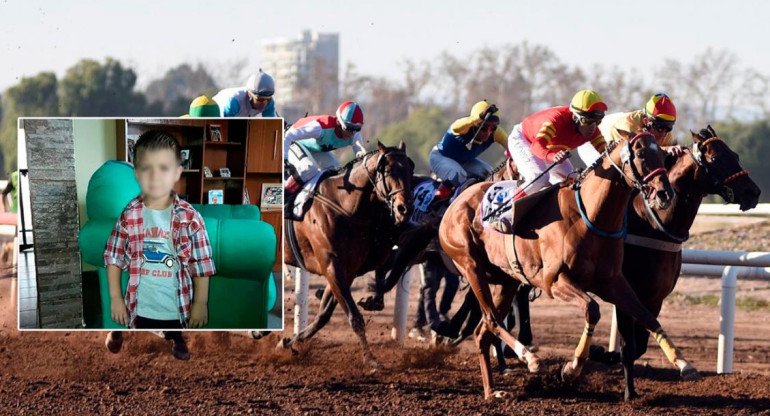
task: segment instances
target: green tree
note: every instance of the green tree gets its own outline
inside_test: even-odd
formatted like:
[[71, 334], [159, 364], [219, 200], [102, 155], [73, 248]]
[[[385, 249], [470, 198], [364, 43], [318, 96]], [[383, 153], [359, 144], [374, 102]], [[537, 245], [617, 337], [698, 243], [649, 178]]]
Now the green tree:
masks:
[[148, 107], [144, 95], [134, 91], [136, 80], [136, 75], [132, 69], [124, 67], [120, 62], [108, 57], [103, 64], [91, 59], [83, 59], [67, 70], [59, 85], [59, 92], [62, 114], [68, 116], [131, 116], [158, 115], [160, 109], [156, 107]]
[[2, 96], [0, 103], [2, 116], [0, 120], [0, 143], [3, 157], [0, 157], [0, 172], [4, 174], [17, 168], [17, 118], [25, 116], [29, 117], [36, 116], [50, 116], [54, 117], [62, 115], [60, 111], [57, 90], [58, 86], [55, 74], [51, 72], [44, 72], [35, 76], [22, 78], [18, 85], [8, 88]]
[[441, 108], [433, 107], [431, 108], [417, 108], [412, 111], [406, 120], [389, 124], [382, 129], [379, 135], [379, 140], [388, 145], [396, 145], [401, 141], [407, 144], [407, 153], [415, 163], [417, 173], [426, 173], [430, 172], [429, 154], [432, 147], [436, 145], [446, 131], [452, 120]]
[[145, 91], [145, 95], [149, 103], [160, 103], [162, 115], [177, 117], [188, 112], [190, 103], [197, 96], [205, 94], [210, 97], [214, 95], [218, 89], [212, 77], [203, 66], [199, 65], [194, 69], [190, 64], [183, 64], [173, 68], [169, 69], [162, 78], [150, 82]]

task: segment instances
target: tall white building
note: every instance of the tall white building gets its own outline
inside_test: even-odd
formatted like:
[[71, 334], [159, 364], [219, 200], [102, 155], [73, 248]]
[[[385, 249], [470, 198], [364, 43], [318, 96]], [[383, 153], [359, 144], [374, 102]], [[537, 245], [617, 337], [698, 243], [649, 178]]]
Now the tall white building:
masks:
[[275, 99], [279, 113], [286, 118], [288, 122], [292, 122], [306, 113], [333, 113], [339, 103], [339, 35], [335, 33], [321, 33], [305, 30], [298, 37], [290, 39], [281, 38], [262, 41], [262, 69], [274, 77], [276, 85]]

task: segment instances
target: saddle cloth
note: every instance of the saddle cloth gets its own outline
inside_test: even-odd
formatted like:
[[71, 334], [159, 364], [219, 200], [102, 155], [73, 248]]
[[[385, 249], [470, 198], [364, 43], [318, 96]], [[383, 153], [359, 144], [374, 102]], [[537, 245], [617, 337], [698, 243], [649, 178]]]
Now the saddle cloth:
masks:
[[513, 198], [518, 188], [518, 181], [504, 181], [496, 182], [486, 190], [481, 204], [482, 225], [487, 228], [506, 234], [513, 234]]

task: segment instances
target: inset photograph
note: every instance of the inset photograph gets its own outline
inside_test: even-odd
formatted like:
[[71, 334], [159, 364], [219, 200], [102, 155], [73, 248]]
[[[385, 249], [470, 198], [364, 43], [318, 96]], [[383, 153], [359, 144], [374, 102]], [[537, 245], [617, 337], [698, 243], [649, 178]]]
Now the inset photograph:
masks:
[[85, 329], [90, 330], [283, 330], [281, 247], [277, 243], [281, 234], [283, 120], [279, 118], [243, 119], [233, 118], [111, 119], [23, 119], [19, 119], [20, 220], [23, 231], [19, 255], [19, 330]]

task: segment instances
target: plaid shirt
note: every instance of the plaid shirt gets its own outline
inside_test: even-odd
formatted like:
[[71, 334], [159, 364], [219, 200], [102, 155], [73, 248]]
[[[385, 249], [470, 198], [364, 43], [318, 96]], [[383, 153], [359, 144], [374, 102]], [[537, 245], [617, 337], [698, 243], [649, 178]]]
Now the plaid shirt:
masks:
[[[171, 235], [180, 266], [178, 296], [178, 306], [180, 321], [185, 329], [189, 320], [191, 301], [193, 294], [192, 278], [209, 276], [216, 273], [211, 246], [202, 217], [190, 204], [174, 194], [171, 224]], [[140, 271], [143, 261], [143, 240], [144, 232], [142, 211], [143, 201], [141, 194], [130, 202], [123, 211], [116, 224], [107, 243], [104, 255], [105, 266], [112, 265], [118, 266], [122, 270], [129, 269], [129, 279], [125, 299], [130, 318], [129, 327], [135, 328], [137, 301], [136, 295], [140, 277]]]

